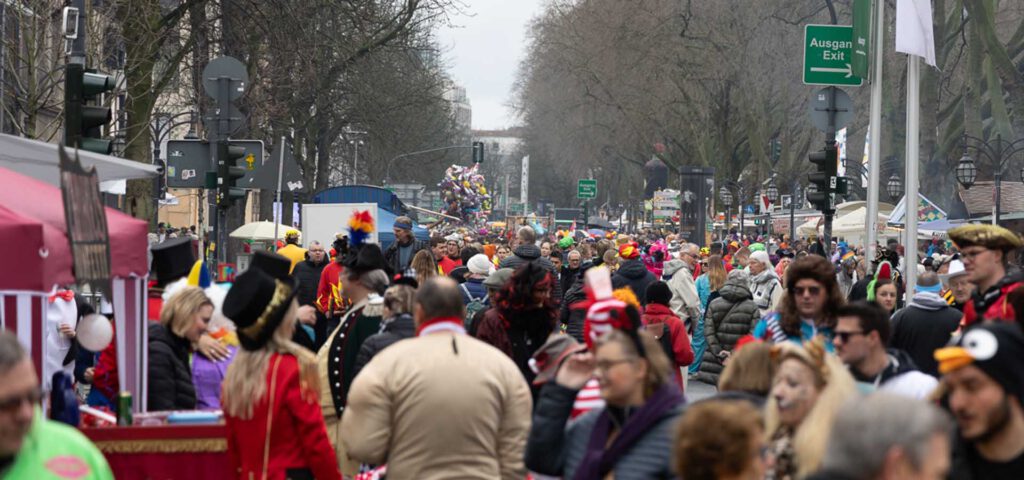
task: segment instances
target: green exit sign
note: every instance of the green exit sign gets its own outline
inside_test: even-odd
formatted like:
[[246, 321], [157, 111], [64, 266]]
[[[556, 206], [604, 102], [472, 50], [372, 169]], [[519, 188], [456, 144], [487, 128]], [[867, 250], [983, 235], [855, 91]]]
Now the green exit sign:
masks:
[[597, 192], [597, 183], [595, 179], [582, 179], [578, 181], [578, 186], [577, 199], [591, 199], [596, 198]]
[[864, 80], [852, 74], [853, 38], [853, 27], [845, 25], [812, 25], [805, 25], [803, 76], [803, 83], [810, 85], [830, 85], [861, 86]]

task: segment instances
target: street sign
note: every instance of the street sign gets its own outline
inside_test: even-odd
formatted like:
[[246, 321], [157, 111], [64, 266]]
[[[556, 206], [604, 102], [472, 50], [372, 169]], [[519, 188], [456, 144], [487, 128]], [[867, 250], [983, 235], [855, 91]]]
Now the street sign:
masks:
[[579, 179], [578, 184], [577, 199], [592, 199], [597, 197], [597, 183], [595, 179]]
[[[824, 132], [832, 131], [829, 127], [829, 99], [830, 91], [834, 88], [831, 87], [820, 90], [812, 95], [812, 99], [809, 103], [808, 110], [809, 116], [812, 123], [815, 127]], [[854, 111], [852, 101], [849, 95], [844, 91], [835, 87], [835, 121], [834, 130], [842, 129], [852, 121], [854, 115]]]
[[[212, 166], [211, 144], [205, 140], [195, 139], [187, 140], [169, 140], [167, 144], [167, 186], [173, 188], [206, 188], [205, 177], [207, 172], [215, 172]], [[242, 147], [245, 153], [243, 157], [246, 161], [238, 166], [243, 166], [246, 170], [246, 175], [238, 182], [246, 188], [275, 188], [253, 186], [253, 179], [262, 168], [264, 155], [262, 141], [254, 140], [231, 140], [232, 145]]]
[[805, 25], [803, 76], [803, 83], [810, 85], [836, 85], [861, 86], [864, 80], [852, 74], [853, 48], [853, 27], [846, 25], [812, 25]]
[[246, 66], [238, 59], [228, 56], [221, 56], [209, 62], [202, 72], [202, 80], [205, 93], [215, 100], [220, 100], [218, 78], [227, 78], [231, 79], [228, 91], [228, 100], [235, 100], [241, 97], [245, 92], [249, 80]]

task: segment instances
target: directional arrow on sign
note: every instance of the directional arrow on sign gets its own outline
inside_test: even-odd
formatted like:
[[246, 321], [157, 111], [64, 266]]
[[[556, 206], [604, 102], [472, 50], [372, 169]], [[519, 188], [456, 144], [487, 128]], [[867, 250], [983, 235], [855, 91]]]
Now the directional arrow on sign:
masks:
[[840, 73], [845, 74], [845, 77], [848, 78], [852, 77], [852, 66], [848, 62], [844, 68], [815, 67], [810, 68], [811, 72], [834, 73]]

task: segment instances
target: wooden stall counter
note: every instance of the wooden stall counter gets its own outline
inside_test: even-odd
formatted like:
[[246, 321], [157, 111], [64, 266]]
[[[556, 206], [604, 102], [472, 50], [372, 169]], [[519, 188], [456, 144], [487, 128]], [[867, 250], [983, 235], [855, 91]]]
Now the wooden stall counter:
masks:
[[87, 428], [81, 430], [104, 454], [117, 480], [164, 480], [183, 479], [190, 480], [225, 479], [233, 477], [227, 452], [226, 427], [222, 424], [209, 425], [170, 425]]

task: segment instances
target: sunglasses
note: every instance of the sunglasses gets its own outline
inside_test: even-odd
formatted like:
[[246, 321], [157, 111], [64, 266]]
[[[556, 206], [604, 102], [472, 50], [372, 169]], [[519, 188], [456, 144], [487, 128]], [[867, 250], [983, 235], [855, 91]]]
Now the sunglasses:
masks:
[[842, 343], [848, 343], [851, 337], [856, 336], [863, 335], [866, 333], [862, 331], [845, 331], [843, 332], [834, 332], [835, 337], [842, 341]]
[[822, 291], [821, 287], [816, 286], [812, 286], [806, 287], [795, 286], [793, 289], [794, 294], [797, 296], [801, 296], [806, 293], [812, 296], [818, 296]]
[[30, 392], [22, 395], [3, 399], [0, 399], [0, 413], [9, 414], [14, 412], [26, 402], [35, 405], [39, 404], [43, 396], [41, 389], [37, 388]]

